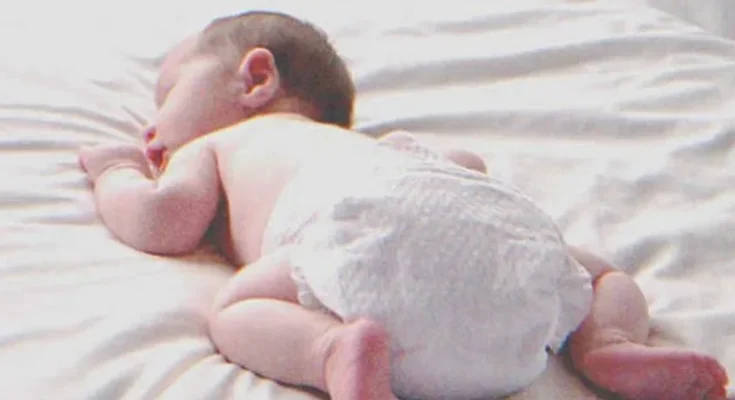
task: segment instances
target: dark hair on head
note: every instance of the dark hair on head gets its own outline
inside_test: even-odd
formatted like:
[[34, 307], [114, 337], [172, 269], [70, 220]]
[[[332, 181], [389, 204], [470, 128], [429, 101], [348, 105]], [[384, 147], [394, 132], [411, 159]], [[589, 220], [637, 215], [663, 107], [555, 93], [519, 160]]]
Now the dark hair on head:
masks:
[[294, 97], [316, 109], [316, 119], [320, 122], [335, 124], [349, 129], [352, 123], [355, 87], [348, 69], [329, 41], [327, 35], [313, 25], [283, 13], [263, 11], [252, 11], [216, 19], [206, 27], [200, 38], [198, 46], [200, 51], [218, 53], [224, 57], [238, 57], [230, 61], [235, 69], [248, 51], [258, 47], [265, 48], [272, 53], [286, 94]]

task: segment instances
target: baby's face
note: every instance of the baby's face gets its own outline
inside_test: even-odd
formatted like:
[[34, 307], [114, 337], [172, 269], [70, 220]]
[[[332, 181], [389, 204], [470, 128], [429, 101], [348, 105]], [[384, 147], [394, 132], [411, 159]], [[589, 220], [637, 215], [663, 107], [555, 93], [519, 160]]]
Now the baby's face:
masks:
[[151, 161], [159, 167], [163, 166], [171, 153], [185, 144], [203, 135], [220, 129], [236, 122], [243, 118], [243, 113], [230, 89], [231, 79], [216, 56], [198, 54], [194, 52], [197, 36], [184, 40], [168, 54], [161, 67], [155, 90], [155, 100], [157, 111], [153, 120], [144, 133], [148, 147], [147, 152]]

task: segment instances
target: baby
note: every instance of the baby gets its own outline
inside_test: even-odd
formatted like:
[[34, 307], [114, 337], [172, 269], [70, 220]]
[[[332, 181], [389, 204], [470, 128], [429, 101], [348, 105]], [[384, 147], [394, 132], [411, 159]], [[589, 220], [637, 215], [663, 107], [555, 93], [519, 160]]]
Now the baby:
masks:
[[[144, 252], [175, 256], [193, 251], [204, 239], [213, 240], [232, 263], [243, 266], [216, 297], [210, 321], [211, 338], [225, 358], [264, 376], [290, 384], [310, 386], [329, 393], [333, 399], [458, 398], [507, 395], [530, 384], [543, 371], [547, 351], [567, 350], [575, 369], [599, 387], [629, 399], [725, 399], [726, 373], [714, 358], [690, 350], [647, 347], [648, 325], [647, 305], [633, 279], [594, 256], [565, 245], [552, 222], [524, 196], [485, 175], [483, 160], [468, 151], [452, 150], [438, 154], [420, 145], [408, 133], [394, 133], [377, 140], [350, 130], [355, 90], [348, 71], [323, 34], [310, 25], [281, 13], [252, 12], [216, 20], [202, 32], [176, 46], [164, 60], [156, 89], [157, 116], [145, 133], [146, 150], [130, 145], [99, 146], [80, 150], [80, 162], [93, 183], [99, 214], [110, 231], [121, 241]], [[482, 341], [458, 336], [469, 329], [487, 333]], [[435, 296], [426, 292], [439, 282], [452, 289]], [[532, 332], [514, 339], [497, 330]], [[477, 322], [468, 327], [452, 323], [470, 319]], [[430, 355], [438, 362], [426, 365]], [[530, 315], [520, 320], [517, 311]]]

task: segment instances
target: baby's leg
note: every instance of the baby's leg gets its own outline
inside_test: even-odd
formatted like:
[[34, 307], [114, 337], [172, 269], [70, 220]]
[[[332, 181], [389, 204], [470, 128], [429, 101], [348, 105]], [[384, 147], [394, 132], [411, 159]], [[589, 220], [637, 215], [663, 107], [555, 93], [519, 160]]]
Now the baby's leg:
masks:
[[335, 400], [348, 399], [395, 399], [390, 389], [390, 352], [388, 334], [377, 324], [366, 319], [345, 324], [323, 313], [306, 309], [295, 303], [297, 295], [296, 287], [290, 276], [290, 268], [283, 257], [271, 256], [245, 267], [234, 276], [217, 296], [210, 320], [210, 335], [215, 345], [225, 358], [263, 376], [289, 384], [310, 386], [329, 393]]
[[725, 399], [726, 373], [714, 358], [689, 350], [649, 347], [643, 344], [648, 338], [649, 320], [646, 301], [633, 279], [624, 273], [613, 269], [609, 264], [594, 256], [576, 249], [571, 249], [571, 254], [594, 275], [595, 295], [591, 312], [569, 340], [570, 355], [575, 368], [587, 378], [604, 389], [617, 393], [627, 399], [662, 399], [679, 400], [702, 399]]

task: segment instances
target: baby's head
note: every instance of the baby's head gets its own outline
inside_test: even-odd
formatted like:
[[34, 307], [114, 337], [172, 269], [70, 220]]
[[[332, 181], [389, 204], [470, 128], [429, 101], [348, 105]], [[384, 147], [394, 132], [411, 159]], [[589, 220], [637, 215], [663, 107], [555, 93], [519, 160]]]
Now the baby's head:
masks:
[[195, 138], [257, 115], [278, 112], [298, 113], [319, 122], [335, 124], [347, 128], [351, 126], [355, 89], [349, 71], [324, 34], [314, 26], [284, 14], [258, 11], [217, 19], [199, 33], [177, 45], [164, 60], [156, 86], [155, 98], [157, 109], [155, 119], [146, 133], [146, 139], [152, 146], [172, 151]]

